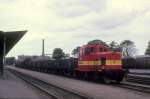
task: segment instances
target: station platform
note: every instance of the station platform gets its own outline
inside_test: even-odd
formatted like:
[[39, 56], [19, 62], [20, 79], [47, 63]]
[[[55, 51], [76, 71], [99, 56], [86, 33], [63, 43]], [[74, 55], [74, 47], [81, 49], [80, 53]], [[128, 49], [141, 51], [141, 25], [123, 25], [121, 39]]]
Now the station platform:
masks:
[[14, 75], [10, 72], [6, 70], [4, 70], [4, 75], [0, 77], [0, 99], [49, 99], [46, 97], [33, 87], [32, 87], [25, 82]]
[[57, 86], [68, 90], [71, 91], [85, 95], [92, 98], [89, 99], [149, 99], [150, 95], [149, 94], [137, 91], [130, 90], [128, 89], [122, 88], [115, 86], [103, 84], [91, 82], [89, 81], [78, 80], [62, 76], [52, 75], [54, 74], [49, 74], [33, 71], [23, 69], [19, 68], [11, 67], [7, 67], [8, 69], [12, 69], [16, 71], [32, 77], [42, 80], [51, 84], [55, 86]]

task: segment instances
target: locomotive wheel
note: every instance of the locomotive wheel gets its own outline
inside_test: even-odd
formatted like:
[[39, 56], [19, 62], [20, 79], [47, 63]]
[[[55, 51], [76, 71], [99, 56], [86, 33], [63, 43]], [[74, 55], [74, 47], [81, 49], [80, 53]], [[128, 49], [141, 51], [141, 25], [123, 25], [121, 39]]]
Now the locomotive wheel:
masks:
[[80, 72], [76, 71], [75, 71], [74, 75], [75, 73], [75, 77], [80, 78]]
[[126, 81], [127, 75], [127, 71], [123, 72], [125, 73], [120, 73], [117, 79], [116, 80], [117, 85], [118, 84], [122, 81]]
[[81, 71], [76, 71], [76, 77], [80, 79], [83, 79], [84, 77], [84, 73], [80, 72]]
[[123, 80], [121, 79], [117, 79], [116, 82], [117, 84], [121, 84], [119, 83]]
[[121, 76], [123, 77], [118, 77], [120, 78], [116, 79], [116, 83], [119, 84], [121, 82], [127, 81], [126, 80], [127, 77], [125, 76]]
[[88, 79], [89, 80], [93, 80], [94, 76], [94, 73], [90, 72], [89, 72], [87, 76], [89, 77], [87, 77]]
[[111, 81], [108, 77], [104, 76], [102, 78], [105, 84], [110, 84], [111, 82]]
[[93, 76], [93, 80], [95, 81], [99, 81], [97, 80], [101, 77], [99, 77], [99, 73], [94, 73]]

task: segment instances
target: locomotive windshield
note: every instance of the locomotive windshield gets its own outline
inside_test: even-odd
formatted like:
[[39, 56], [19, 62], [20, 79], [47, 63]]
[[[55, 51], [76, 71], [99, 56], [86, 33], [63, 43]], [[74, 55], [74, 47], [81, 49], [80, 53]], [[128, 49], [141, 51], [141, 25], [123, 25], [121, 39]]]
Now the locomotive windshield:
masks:
[[88, 55], [92, 53], [101, 52], [107, 52], [108, 51], [107, 47], [101, 46], [91, 46], [89, 47], [90, 46], [86, 47], [83, 49], [85, 55]]
[[108, 50], [106, 48], [100, 47], [99, 50], [99, 52], [106, 52]]
[[85, 54], [87, 55], [91, 53], [94, 53], [95, 52], [95, 48], [93, 47], [88, 47], [86, 48], [85, 49]]

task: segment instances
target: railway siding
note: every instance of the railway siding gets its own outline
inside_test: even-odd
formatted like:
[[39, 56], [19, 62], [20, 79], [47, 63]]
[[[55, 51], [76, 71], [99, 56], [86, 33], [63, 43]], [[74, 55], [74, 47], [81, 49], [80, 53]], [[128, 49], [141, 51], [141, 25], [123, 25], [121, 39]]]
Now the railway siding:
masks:
[[148, 75], [141, 75], [133, 74], [129, 74], [128, 73], [126, 81], [127, 80], [128, 82], [132, 82], [146, 85], [150, 85], [150, 76]]
[[150, 93], [150, 86], [148, 85], [144, 85], [136, 83], [128, 82], [123, 82], [119, 85], [117, 86], [121, 87], [126, 88], [134, 90], [143, 92]]

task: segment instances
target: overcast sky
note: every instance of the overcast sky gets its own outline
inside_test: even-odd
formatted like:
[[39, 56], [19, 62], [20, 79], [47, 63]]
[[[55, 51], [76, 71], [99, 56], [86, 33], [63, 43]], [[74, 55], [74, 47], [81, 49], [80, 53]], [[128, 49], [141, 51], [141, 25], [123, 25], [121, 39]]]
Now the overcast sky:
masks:
[[71, 53], [72, 49], [76, 47], [76, 46], [80, 46], [84, 44], [90, 40], [96, 39], [100, 39], [108, 43], [114, 40], [119, 43], [125, 39], [129, 39], [135, 42], [139, 54], [144, 54], [145, 49], [150, 38], [150, 0], [0, 0], [0, 30], [5, 31], [28, 30], [27, 34], [23, 37], [20, 41], [10, 52], [8, 56], [16, 56], [21, 54], [30, 55], [34, 54], [39, 55], [41, 54], [41, 39], [45, 37], [46, 43], [45, 50], [47, 54], [52, 53], [53, 49], [58, 47], [63, 49], [67, 53]]

